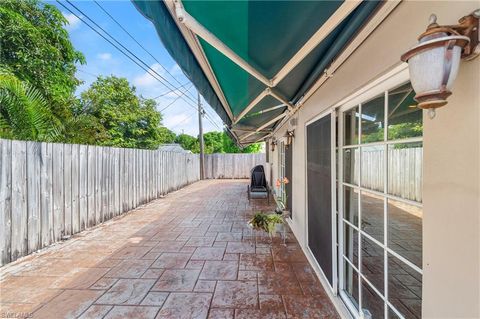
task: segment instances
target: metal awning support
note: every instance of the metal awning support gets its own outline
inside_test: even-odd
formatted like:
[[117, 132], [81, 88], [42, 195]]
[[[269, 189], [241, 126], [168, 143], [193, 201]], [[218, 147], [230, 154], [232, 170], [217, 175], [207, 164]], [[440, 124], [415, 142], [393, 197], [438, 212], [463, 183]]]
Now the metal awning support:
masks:
[[203, 39], [247, 72], [269, 87], [272, 86], [271, 81], [253, 67], [247, 62], [239, 56], [232, 50], [201, 24], [184, 9], [180, 1], [176, 0], [175, 3], [175, 13], [178, 20], [190, 29], [190, 30]]
[[[267, 88], [261, 93], [253, 100], [250, 103], [234, 120], [231, 124], [235, 124], [239, 122], [243, 117], [247, 115], [249, 111], [255, 107], [262, 99], [269, 95], [270, 96], [274, 97], [276, 99], [288, 108], [288, 111], [292, 111], [294, 109], [294, 105], [293, 105], [274, 91], [272, 88]], [[263, 111], [258, 114], [264, 113]], [[274, 107], [278, 109], [278, 106]]]
[[256, 133], [257, 133], [265, 128], [281, 119], [287, 115], [288, 113], [285, 112], [265, 123], [261, 126], [254, 132], [252, 132], [241, 137], [240, 140], [240, 141], [244, 140], [250, 136]]
[[[327, 72], [297, 101], [295, 105], [276, 92], [274, 88], [326, 38], [336, 28], [361, 4], [362, 0], [348, 0], [343, 2], [335, 11], [303, 45], [277, 73], [272, 79], [266, 77], [236, 53], [186, 11], [181, 0], [165, 0], [172, 16], [176, 19], [177, 24], [207, 76], [232, 121], [232, 125], [237, 123], [249, 113], [264, 98], [269, 95], [286, 105], [288, 109], [282, 114], [268, 121], [260, 126], [259, 131], [283, 118], [279, 126], [283, 125], [290, 115], [295, 113], [322, 83], [328, 79], [338, 66], [342, 64], [346, 58], [340, 56], [331, 62]], [[267, 87], [264, 91], [247, 105], [238, 116], [234, 116], [232, 109], [228, 103], [199, 40], [200, 38], [208, 43], [230, 60]], [[372, 29], [367, 24], [358, 34], [370, 34], [377, 25], [384, 19], [386, 15], [377, 14], [371, 19], [377, 22]], [[350, 51], [350, 46], [342, 52], [342, 55], [348, 57], [365, 38], [357, 35], [354, 41], [356, 46]], [[387, 15], [400, 1], [387, 1], [381, 9], [388, 8]], [[251, 136], [254, 132], [238, 138], [242, 141]], [[270, 108], [257, 113], [260, 114], [275, 108]]]
[[286, 106], [285, 104], [280, 104], [275, 106], [256, 112], [255, 115], [258, 115], [266, 113], [277, 109], [282, 108]]
[[271, 89], [270, 95], [277, 99], [279, 101], [286, 105], [288, 109], [288, 111], [292, 111], [294, 108], [294, 106], [288, 101], [282, 97], [272, 90]]
[[239, 121], [257, 104], [264, 98], [270, 94], [270, 88], [267, 88], [259, 94], [255, 99], [251, 101], [249, 105], [236, 117], [235, 118], [232, 124], [236, 124]]
[[[182, 23], [177, 23], [177, 26], [191, 49], [194, 55], [208, 79], [213, 88], [220, 100], [222, 104], [224, 109], [232, 122], [234, 117], [229, 104], [210, 65], [197, 39], [193, 33], [186, 27]], [[172, 16], [175, 17], [175, 7], [174, 0], [165, 0], [165, 4], [169, 11]], [[177, 21], [176, 19], [173, 20]]]

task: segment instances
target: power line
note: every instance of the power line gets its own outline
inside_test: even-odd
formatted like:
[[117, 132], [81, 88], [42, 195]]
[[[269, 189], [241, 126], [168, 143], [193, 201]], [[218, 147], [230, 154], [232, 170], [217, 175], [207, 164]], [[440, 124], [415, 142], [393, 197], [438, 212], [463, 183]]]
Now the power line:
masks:
[[[138, 66], [145, 71], [151, 76], [170, 90], [169, 92], [166, 92], [161, 95], [162, 96], [171, 92], [177, 95], [178, 98], [182, 98], [186, 103], [196, 111], [197, 109], [190, 101], [186, 100], [183, 96], [188, 90], [181, 94], [177, 93], [178, 88], [173, 85], [169, 81], [159, 74], [148, 65], [141, 59], [100, 26], [94, 21], [86, 14], [68, 0], [66, 2], [69, 4], [84, 16], [114, 41], [129, 53], [130, 55], [120, 48], [114, 43], [86, 21], [80, 16], [62, 3], [58, 0], [56, 0], [60, 5], [71, 13], [88, 26], [92, 30], [113, 46], [115, 48]], [[207, 119], [215, 126], [220, 129], [222, 129], [208, 116]], [[182, 123], [186, 120], [192, 116], [190, 116], [184, 120], [179, 123], [177, 123], [174, 127]], [[175, 89], [172, 89], [161, 80], [162, 79]], [[159, 76], [161, 79], [157, 78], [154, 74], [150, 73], [152, 72]], [[193, 99], [185, 95], [186, 98]], [[144, 66], [140, 65], [141, 62]], [[204, 108], [201, 109], [205, 110]]]
[[182, 85], [180, 81], [168, 71], [168, 69], [163, 66], [143, 45], [135, 39], [130, 32], [123, 27], [121, 23], [120, 23], [107, 11], [95, 0], [94, 1], [94, 3], [109, 17], [139, 46], [153, 59], [159, 64], [161, 68], [167, 72], [177, 83], [181, 85], [181, 87], [185, 86], [188, 82]]
[[[151, 99], [157, 99], [166, 95], [172, 92], [173, 91], [169, 91], [165, 92]], [[188, 82], [184, 84], [177, 89], [179, 89], [184, 87], [188, 85], [189, 84], [191, 84], [191, 82]], [[189, 87], [188, 92], [190, 89]]]
[[[97, 28], [101, 30], [109, 37], [130, 54], [130, 55], [127, 54], [110, 40], [84, 20], [83, 18], [64, 5], [63, 3], [58, 0], [56, 0], [59, 4], [73, 14], [80, 20], [83, 22], [91, 29], [103, 38], [123, 54], [148, 73], [153, 77], [159, 82], [176, 94], [180, 95], [176, 92], [177, 88], [161, 75], [153, 69], [135, 54], [127, 48], [114, 37], [104, 29], [97, 23], [81, 10], [73, 4], [68, 0], [65, 1], [74, 8], [94, 24]], [[190, 96], [185, 96], [194, 102], [195, 102]], [[152, 72], [160, 78], [158, 78], [151, 73]], [[144, 66], [140, 65], [143, 64]]]
[[165, 107], [159, 111], [161, 113], [162, 112], [172, 105], [183, 95], [187, 92], [188, 92], [188, 89], [184, 91], [184, 93], [183, 91], [181, 95], [177, 97], [170, 103]]

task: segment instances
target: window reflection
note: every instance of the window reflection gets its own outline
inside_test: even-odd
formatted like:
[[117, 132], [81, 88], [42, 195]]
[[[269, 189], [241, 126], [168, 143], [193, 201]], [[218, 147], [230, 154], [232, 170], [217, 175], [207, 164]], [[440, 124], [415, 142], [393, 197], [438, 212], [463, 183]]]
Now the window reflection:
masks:
[[389, 302], [406, 318], [421, 318], [422, 289], [422, 276], [399, 259], [391, 254], [388, 254], [388, 272]]
[[359, 106], [351, 109], [345, 112], [344, 113], [344, 145], [349, 145], [358, 144], [358, 137], [359, 117]]
[[343, 169], [344, 181], [351, 184], [358, 185], [358, 180], [359, 152], [358, 148], [349, 148], [343, 150]]
[[344, 224], [344, 253], [345, 257], [351, 261], [353, 265], [355, 265], [358, 269], [358, 244], [359, 238], [358, 231], [356, 230], [352, 227], [345, 223]]
[[382, 192], [384, 191], [384, 162], [385, 148], [384, 144], [379, 146], [374, 146], [362, 147], [361, 174], [361, 183], [363, 187], [374, 190]]
[[393, 144], [388, 146], [388, 193], [406, 199], [418, 202], [422, 202], [423, 154], [423, 142], [418, 142], [416, 143], [401, 143]]
[[384, 318], [384, 302], [382, 298], [374, 291], [368, 283], [362, 280], [362, 287], [361, 285], [362, 293], [362, 307], [365, 312], [369, 312], [371, 314], [370, 318]]
[[389, 91], [388, 96], [388, 140], [409, 138], [422, 136], [423, 132], [422, 110], [417, 107], [417, 103], [414, 99], [415, 93], [410, 83], [401, 86], [396, 89]]
[[388, 247], [420, 268], [422, 267], [422, 226], [423, 212], [422, 208], [394, 200], [388, 199], [387, 213], [388, 233]]
[[345, 286], [344, 290], [347, 294], [350, 299], [357, 309], [358, 309], [359, 292], [358, 279], [358, 272], [353, 269], [353, 268], [347, 261], [343, 260], [344, 264], [344, 286]]
[[358, 191], [350, 187], [346, 186], [344, 186], [344, 218], [354, 225], [358, 227]]
[[384, 291], [384, 249], [372, 241], [362, 234], [361, 235], [361, 251], [362, 249], [361, 258], [361, 273], [374, 285], [376, 289], [383, 293]]
[[380, 242], [384, 244], [384, 200], [382, 197], [366, 192], [362, 192], [361, 197], [361, 229], [374, 238]]
[[384, 137], [385, 111], [384, 94], [383, 94], [363, 104], [362, 105], [362, 113], [361, 142], [362, 144], [374, 142], [383, 141]]

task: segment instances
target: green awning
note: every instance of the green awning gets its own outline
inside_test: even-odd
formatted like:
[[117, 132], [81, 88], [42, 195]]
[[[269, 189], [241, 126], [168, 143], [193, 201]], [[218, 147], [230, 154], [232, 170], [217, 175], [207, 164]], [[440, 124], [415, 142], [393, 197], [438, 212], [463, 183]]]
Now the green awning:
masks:
[[[154, 23], [161, 40], [172, 56], [208, 102], [230, 128], [250, 127], [253, 132], [241, 134], [234, 130], [235, 136], [243, 143], [250, 143], [267, 135], [259, 130], [272, 129], [282, 120], [282, 115], [294, 106], [323, 73], [333, 60], [354, 37], [379, 6], [380, 1], [365, 1], [361, 3], [337, 1], [214, 1], [183, 0], [176, 4], [172, 1], [133, 0], [138, 10]], [[306, 45], [316, 39], [313, 45], [306, 49]]]

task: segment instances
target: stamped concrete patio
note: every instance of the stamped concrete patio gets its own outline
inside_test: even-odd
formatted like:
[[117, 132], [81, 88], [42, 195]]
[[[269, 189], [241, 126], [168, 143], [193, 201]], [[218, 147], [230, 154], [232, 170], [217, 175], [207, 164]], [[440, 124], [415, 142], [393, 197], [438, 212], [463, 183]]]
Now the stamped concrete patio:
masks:
[[272, 209], [263, 200], [254, 200], [250, 206], [246, 194], [246, 181], [212, 180], [196, 183], [78, 235], [71, 239], [1, 268], [0, 287], [1, 318], [27, 317], [42, 318], [259, 318], [337, 318], [338, 314], [313, 272], [296, 240], [289, 234], [286, 248], [277, 237], [272, 244], [265, 236], [252, 236], [251, 230], [246, 227], [246, 221], [255, 211]]

